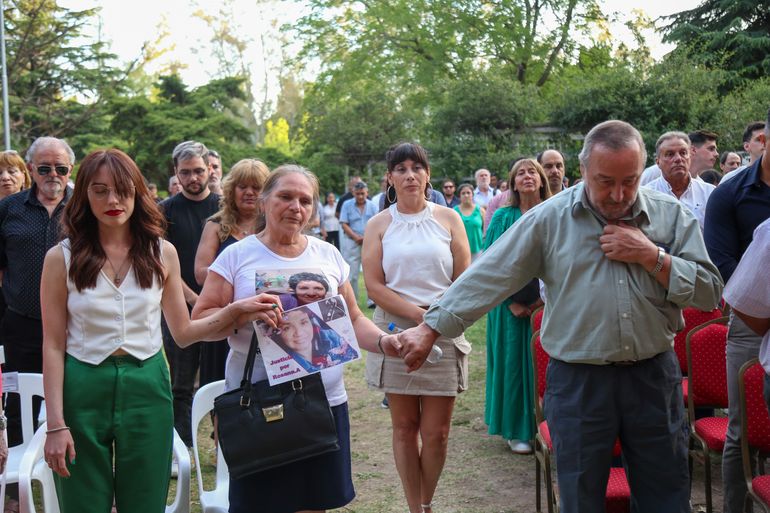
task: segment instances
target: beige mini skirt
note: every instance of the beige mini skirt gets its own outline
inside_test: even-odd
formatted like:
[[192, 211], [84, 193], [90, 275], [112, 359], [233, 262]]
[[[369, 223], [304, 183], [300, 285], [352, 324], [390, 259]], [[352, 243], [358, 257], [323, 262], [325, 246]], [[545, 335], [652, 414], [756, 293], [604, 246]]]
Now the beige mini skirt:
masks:
[[[421, 368], [409, 374], [402, 359], [369, 352], [366, 355], [366, 380], [369, 386], [387, 393], [409, 395], [454, 396], [468, 388], [468, 355], [472, 348], [462, 334], [456, 338], [439, 337], [435, 342], [443, 351], [443, 357], [435, 364], [425, 362]], [[413, 327], [414, 323], [410, 320], [390, 314], [377, 307], [373, 316], [373, 322], [386, 332], [390, 323], [394, 323], [401, 330]]]

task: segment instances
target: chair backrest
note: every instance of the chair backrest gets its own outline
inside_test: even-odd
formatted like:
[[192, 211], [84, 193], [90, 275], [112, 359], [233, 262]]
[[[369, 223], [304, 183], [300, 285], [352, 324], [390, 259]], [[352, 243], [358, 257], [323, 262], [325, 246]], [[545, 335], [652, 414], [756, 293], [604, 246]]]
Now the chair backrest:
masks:
[[723, 316], [722, 312], [719, 308], [709, 311], [702, 311], [692, 307], [683, 308], [682, 314], [684, 319], [684, 328], [677, 333], [674, 339], [674, 349], [683, 375], [688, 375], [688, 367], [686, 351], [686, 337], [693, 329], [711, 320], [717, 319]]
[[534, 332], [531, 338], [531, 355], [533, 367], [534, 388], [534, 400], [536, 419], [538, 423], [542, 422], [544, 419], [542, 408], [542, 401], [545, 393], [546, 385], [546, 371], [550, 357], [543, 348], [541, 343], [539, 330]]
[[739, 372], [739, 383], [741, 430], [741, 440], [742, 462], [748, 488], [752, 491], [752, 464], [750, 454], [750, 447], [766, 454], [770, 451], [770, 417], [763, 394], [765, 372], [756, 357], [743, 365]]
[[42, 374], [32, 373], [18, 373], [18, 392], [8, 392], [11, 393], [16, 393], [20, 396], [22, 427], [22, 447], [29, 444], [35, 432], [35, 428], [33, 420], [33, 396], [44, 398], [43, 379]]
[[540, 330], [542, 326], [543, 317], [544, 311], [544, 305], [536, 309], [532, 314], [530, 318], [531, 327], [533, 333]]
[[203, 511], [206, 512], [206, 499], [214, 495], [226, 499], [228, 494], [229, 484], [229, 472], [220, 447], [217, 445], [216, 472], [216, 479], [214, 491], [209, 493], [203, 489], [202, 466], [198, 441], [198, 430], [200, 422], [209, 415], [214, 405], [214, 399], [224, 392], [225, 380], [220, 380], [201, 387], [196, 393], [193, 399], [191, 415], [192, 427], [193, 449], [195, 460], [199, 494]]
[[688, 409], [691, 421], [694, 421], [694, 409], [696, 405], [723, 408], [728, 407], [728, 401], [726, 367], [727, 323], [728, 317], [721, 317], [702, 324], [694, 329], [687, 335], [686, 344], [689, 373], [688, 384]]

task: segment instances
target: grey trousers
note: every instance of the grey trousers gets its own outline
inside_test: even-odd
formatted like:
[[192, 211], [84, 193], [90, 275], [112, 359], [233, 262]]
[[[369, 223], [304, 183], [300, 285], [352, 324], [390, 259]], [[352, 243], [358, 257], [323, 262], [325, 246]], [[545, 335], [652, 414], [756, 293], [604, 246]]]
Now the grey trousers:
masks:
[[739, 513], [743, 511], [744, 500], [747, 492], [742, 464], [741, 445], [741, 432], [739, 386], [738, 377], [740, 368], [749, 360], [758, 356], [762, 338], [755, 333], [739, 318], [731, 313], [726, 354], [728, 397], [729, 402], [727, 435], [722, 458], [722, 475], [724, 495], [724, 502], [723, 509], [724, 513]]
[[356, 299], [358, 299], [358, 283], [361, 266], [361, 251], [362, 247], [358, 245], [345, 235], [343, 241], [341, 241], [342, 247], [341, 251], [343, 258], [350, 267], [349, 280], [353, 289]]
[[547, 371], [545, 401], [545, 413], [553, 440], [562, 513], [595, 513], [605, 511], [605, 494], [615, 440], [619, 437], [631, 491], [631, 513], [689, 513], [689, 477], [687, 455], [687, 430], [682, 396], [680, 367], [673, 351], [668, 351], [630, 366], [573, 364], [551, 359]]

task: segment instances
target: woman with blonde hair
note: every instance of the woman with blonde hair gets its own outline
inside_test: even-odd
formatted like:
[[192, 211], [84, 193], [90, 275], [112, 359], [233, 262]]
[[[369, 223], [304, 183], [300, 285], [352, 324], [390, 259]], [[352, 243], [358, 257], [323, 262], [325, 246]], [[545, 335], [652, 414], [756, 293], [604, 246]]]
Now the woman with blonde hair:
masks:
[[[258, 199], [270, 171], [262, 161], [255, 159], [243, 159], [236, 163], [221, 183], [223, 193], [220, 199], [220, 210], [208, 219], [204, 227], [194, 263], [196, 281], [202, 286], [208, 273], [208, 268], [225, 248], [255, 233], [259, 214]], [[200, 386], [219, 380], [224, 378], [225, 363], [229, 349], [227, 339], [202, 345], [200, 359]]]
[[21, 191], [29, 188], [31, 184], [31, 179], [24, 160], [16, 151], [12, 150], [0, 151], [0, 199], [1, 199]]
[[[531, 333], [529, 317], [534, 309], [541, 305], [537, 278], [490, 311], [487, 320], [487, 362], [485, 416], [489, 434], [503, 436], [514, 453], [525, 454], [532, 452], [530, 441], [534, 437], [533, 381], [529, 344]], [[551, 196], [548, 180], [541, 165], [535, 159], [521, 159], [513, 165], [509, 177], [510, 199], [508, 205], [495, 210], [486, 233], [485, 249], [489, 248], [506, 230], [521, 218], [526, 223], [525, 213]]]

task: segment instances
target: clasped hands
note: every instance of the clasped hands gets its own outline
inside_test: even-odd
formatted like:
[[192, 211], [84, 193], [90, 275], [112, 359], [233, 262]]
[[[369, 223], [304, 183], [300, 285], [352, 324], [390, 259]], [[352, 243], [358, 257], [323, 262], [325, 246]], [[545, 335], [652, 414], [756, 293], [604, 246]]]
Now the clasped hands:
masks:
[[431, 350], [433, 345], [439, 334], [432, 329], [423, 322], [415, 327], [407, 329], [397, 334], [387, 335], [381, 338], [381, 347], [385, 354], [389, 356], [402, 358], [406, 366], [409, 373], [417, 370], [423, 365]]

